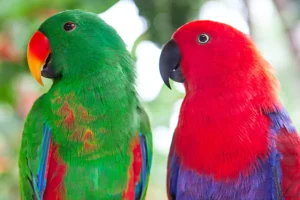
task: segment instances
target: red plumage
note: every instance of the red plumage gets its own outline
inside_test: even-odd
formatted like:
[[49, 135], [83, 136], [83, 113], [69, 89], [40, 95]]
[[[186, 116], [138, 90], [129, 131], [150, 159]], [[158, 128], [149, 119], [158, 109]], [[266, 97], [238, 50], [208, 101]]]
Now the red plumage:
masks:
[[48, 157], [47, 167], [48, 169], [46, 173], [47, 179], [47, 185], [43, 198], [45, 200], [64, 200], [65, 198], [65, 189], [63, 183], [64, 176], [66, 172], [67, 168], [65, 163], [64, 162], [58, 155], [58, 146], [51, 143], [50, 142], [50, 147]]
[[248, 36], [228, 25], [210, 21], [195, 21], [184, 25], [175, 32], [171, 41], [164, 47], [160, 60], [160, 72], [165, 83], [169, 87], [169, 78], [179, 82], [183, 82], [186, 90], [186, 95], [181, 107], [178, 124], [175, 132], [169, 156], [167, 184], [169, 199], [188, 199], [217, 198], [224, 197], [243, 199], [300, 199], [300, 139], [288, 115], [277, 97], [278, 81], [274, 76], [270, 64], [264, 59]]
[[282, 186], [283, 194], [284, 192], [286, 198], [284, 199], [289, 200], [300, 199], [300, 143], [300, 139], [297, 133], [292, 134], [288, 133], [286, 129], [282, 129], [276, 139], [276, 145], [282, 157], [281, 161], [282, 179]]
[[132, 162], [131, 166], [129, 170], [129, 179], [127, 187], [127, 190], [123, 192], [122, 199], [126, 199], [130, 200], [135, 198], [135, 189], [136, 185], [140, 182], [140, 175], [142, 167], [142, 158], [141, 147], [139, 137], [138, 137], [134, 139], [131, 144], [132, 157], [131, 162]]
[[[175, 33], [173, 38], [177, 43], [182, 53], [181, 67], [187, 81], [185, 81], [186, 95], [181, 108], [179, 120], [174, 140], [178, 155], [182, 156], [184, 165], [189, 168], [194, 169], [202, 173], [214, 174], [216, 178], [236, 178], [240, 172], [246, 173], [253, 168], [257, 157], [264, 158], [268, 155], [268, 136], [270, 121], [261, 111], [266, 110], [272, 110], [277, 101], [276, 94], [277, 83], [271, 72], [269, 64], [264, 60], [248, 37], [228, 26], [208, 21], [192, 22], [184, 26], [184, 30], [180, 29]], [[201, 46], [194, 40], [190, 41], [186, 38], [196, 38], [200, 33], [208, 33], [212, 42]], [[184, 159], [193, 157], [195, 159]]]

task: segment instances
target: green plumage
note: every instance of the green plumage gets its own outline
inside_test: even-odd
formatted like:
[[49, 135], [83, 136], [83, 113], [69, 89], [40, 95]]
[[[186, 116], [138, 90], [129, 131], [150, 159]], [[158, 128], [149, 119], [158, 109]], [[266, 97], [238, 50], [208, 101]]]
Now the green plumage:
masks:
[[[134, 156], [132, 145], [135, 140], [139, 141], [140, 133], [146, 138], [148, 164], [146, 186], [148, 181], [152, 156], [152, 142], [151, 131], [147, 116], [143, 110], [137, 97], [135, 86], [135, 70], [133, 61], [122, 40], [114, 29], [108, 25], [95, 14], [76, 10], [60, 13], [46, 20], [39, 29], [49, 40], [51, 48], [53, 67], [62, 75], [55, 79], [51, 89], [36, 101], [25, 123], [19, 162], [20, 167], [22, 199], [31, 199], [35, 192], [32, 185], [40, 167], [43, 138], [43, 131], [45, 126], [50, 127], [52, 134], [52, 156], [62, 165], [66, 165], [59, 199], [122, 199], [132, 177], [129, 172], [132, 166]], [[63, 30], [64, 24], [70, 21], [76, 24], [76, 28], [68, 33]], [[146, 188], [144, 188], [142, 197], [145, 196]], [[47, 183], [52, 174], [48, 174]], [[56, 147], [57, 153], [53, 153]]]

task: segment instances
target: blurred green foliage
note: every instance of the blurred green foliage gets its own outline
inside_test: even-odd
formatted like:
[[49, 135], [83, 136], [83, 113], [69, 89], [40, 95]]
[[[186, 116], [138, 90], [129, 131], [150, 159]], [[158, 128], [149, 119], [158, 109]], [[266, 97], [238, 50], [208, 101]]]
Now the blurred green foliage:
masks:
[[179, 27], [190, 20], [195, 18], [196, 15], [198, 15], [199, 9], [204, 0], [171, 0], [173, 1], [167, 0], [134, 0], [134, 1], [139, 9], [140, 15], [146, 18], [150, 26], [150, 27], [145, 34], [147, 39], [161, 45], [168, 41], [170, 37], [174, 32]]
[[48, 13], [59, 11], [62, 11], [68, 9], [78, 9], [78, 8], [91, 11], [91, 12], [100, 13], [106, 10], [117, 2], [119, 0], [105, 0], [107, 1], [87, 0], [83, 1], [77, 0], [63, 0], [65, 1], [57, 0], [53, 0], [49, 1], [45, 0], [25, 0], [27, 1], [19, 0], [9, 0], [5, 1], [0, 1], [0, 25], [2, 25], [10, 20], [18, 20], [22, 19], [26, 21], [30, 20], [30, 22], [37, 20], [41, 20], [41, 16], [46, 16], [47, 18]]

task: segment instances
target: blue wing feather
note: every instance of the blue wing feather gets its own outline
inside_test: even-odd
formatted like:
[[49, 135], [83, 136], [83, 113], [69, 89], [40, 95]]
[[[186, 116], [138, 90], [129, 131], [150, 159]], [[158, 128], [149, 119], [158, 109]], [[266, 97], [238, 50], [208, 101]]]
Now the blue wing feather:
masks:
[[[276, 142], [273, 146], [277, 147], [276, 150], [278, 152], [281, 162], [288, 167], [283, 168], [278, 162], [277, 170], [273, 172], [273, 177], [276, 178], [276, 175], [279, 180], [276, 186], [273, 190], [273, 194], [275, 195], [276, 199], [283, 196], [296, 199], [296, 196], [299, 195], [296, 188], [298, 188], [298, 179], [299, 175], [298, 171], [299, 167], [299, 151], [299, 140], [296, 129], [291, 120], [287, 112], [284, 108], [282, 108], [267, 114], [271, 121], [271, 134], [276, 138], [277, 138]], [[283, 148], [286, 151], [279, 151]], [[287, 194], [287, 190], [292, 192], [288, 193]], [[287, 141], [286, 138], [291, 138]], [[294, 173], [290, 173], [291, 170]], [[288, 170], [289, 172], [285, 171]]]
[[145, 140], [145, 136], [141, 134], [140, 135], [141, 150], [142, 154], [142, 161], [143, 165], [142, 163], [141, 178], [142, 188], [144, 189], [145, 187], [147, 176], [148, 161], [147, 150], [147, 145]]
[[139, 184], [136, 185], [135, 190], [135, 199], [138, 200], [141, 198], [146, 188], [147, 180], [148, 169], [149, 165], [148, 160], [149, 159], [147, 153], [148, 152], [146, 140], [145, 136], [141, 133], [140, 134], [140, 142], [142, 157], [142, 168], [140, 174], [140, 180]]
[[[41, 200], [43, 199], [43, 195], [46, 187], [46, 173], [48, 162], [47, 164], [50, 147], [51, 142], [52, 134], [50, 127], [46, 125], [44, 125], [43, 135], [43, 139], [41, 152], [41, 156], [40, 163], [37, 176], [37, 188], [34, 188], [34, 189], [36, 193], [38, 192]], [[38, 190], [38, 191], [35, 190], [39, 189]]]
[[168, 170], [167, 183], [167, 187], [169, 198], [174, 199], [176, 199], [177, 189], [177, 185], [179, 169], [179, 159], [177, 155], [176, 154], [175, 150], [172, 145], [170, 150], [170, 154], [168, 164]]
[[277, 111], [268, 113], [267, 115], [268, 115], [272, 122], [271, 128], [274, 133], [277, 134], [280, 132], [280, 129], [284, 128], [290, 133], [296, 133], [296, 129], [292, 123], [292, 122], [287, 112], [284, 108], [280, 109], [277, 109]]

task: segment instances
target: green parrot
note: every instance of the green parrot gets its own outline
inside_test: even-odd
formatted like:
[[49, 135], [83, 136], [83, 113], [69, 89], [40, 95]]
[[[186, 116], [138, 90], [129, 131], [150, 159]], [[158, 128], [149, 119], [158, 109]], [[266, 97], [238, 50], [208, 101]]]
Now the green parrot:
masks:
[[138, 98], [135, 86], [135, 70], [134, 63], [123, 41], [114, 29], [93, 13], [77, 10], [68, 10], [55, 15], [46, 20], [32, 37], [28, 45], [27, 53], [28, 65], [33, 75], [39, 83], [43, 84], [40, 76], [53, 79], [53, 83], [49, 91], [36, 100], [25, 122], [19, 158], [21, 199], [54, 200], [69, 200], [120, 199], [145, 199], [152, 159], [152, 141], [151, 130], [148, 118]]

